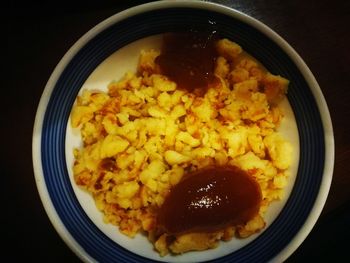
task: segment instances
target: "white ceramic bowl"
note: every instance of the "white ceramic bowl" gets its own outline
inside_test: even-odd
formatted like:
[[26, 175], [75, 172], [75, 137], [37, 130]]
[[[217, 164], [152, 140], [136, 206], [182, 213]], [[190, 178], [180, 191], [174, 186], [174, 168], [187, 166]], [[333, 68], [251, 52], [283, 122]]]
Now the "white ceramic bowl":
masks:
[[[106, 19], [88, 32], [67, 52], [55, 69], [46, 86], [38, 108], [33, 135], [33, 162], [36, 182], [43, 204], [52, 223], [62, 238], [81, 259], [87, 262], [152, 262], [157, 261], [180, 262], [197, 262], [215, 259], [215, 262], [246, 262], [283, 261], [301, 244], [311, 230], [320, 214], [326, 200], [332, 177], [334, 158], [334, 144], [331, 120], [325, 100], [315, 79], [305, 63], [289, 44], [269, 28], [257, 20], [230, 8], [208, 2], [188, 1], [161, 1], [147, 4], [131, 8]], [[139, 51], [144, 48], [159, 47], [161, 34], [166, 32], [206, 26], [214, 25], [219, 34], [238, 43], [249, 53], [259, 60], [270, 72], [284, 76], [290, 80], [288, 99], [283, 104], [286, 114], [280, 130], [294, 145], [295, 155], [285, 199], [271, 206], [266, 216], [267, 226], [262, 232], [247, 239], [224, 242], [217, 249], [200, 252], [193, 252], [178, 256], [159, 257], [145, 237], [140, 235], [133, 239], [129, 239], [118, 232], [115, 226], [103, 223], [102, 216], [97, 210], [91, 197], [74, 184], [71, 168], [73, 162], [72, 149], [81, 143], [80, 138], [69, 126], [69, 114], [77, 95], [81, 89], [105, 89], [108, 83], [119, 78], [128, 70], [135, 70]]]

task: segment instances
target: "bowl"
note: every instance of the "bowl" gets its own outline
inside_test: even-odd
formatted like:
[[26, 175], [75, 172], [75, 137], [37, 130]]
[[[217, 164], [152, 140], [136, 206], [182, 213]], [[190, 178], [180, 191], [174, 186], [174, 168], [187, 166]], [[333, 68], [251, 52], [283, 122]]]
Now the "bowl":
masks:
[[[33, 134], [33, 163], [37, 187], [43, 204], [52, 223], [61, 237], [74, 252], [85, 262], [202, 262], [212, 260], [216, 262], [247, 262], [282, 261], [288, 258], [304, 240], [318, 219], [327, 197], [331, 182], [334, 162], [334, 143], [332, 125], [327, 105], [317, 82], [306, 64], [291, 46], [270, 28], [257, 20], [236, 10], [213, 3], [194, 1], [160, 1], [137, 6], [119, 13], [105, 20], [90, 30], [75, 43], [60, 61], [48, 81], [41, 98], [36, 115]], [[210, 23], [220, 35], [236, 42], [274, 74], [283, 76], [290, 80], [287, 98], [282, 104], [286, 120], [282, 123], [280, 131], [292, 142], [294, 149], [294, 162], [290, 169], [290, 175], [285, 198], [271, 207], [265, 218], [267, 225], [263, 231], [246, 239], [223, 242], [217, 249], [200, 252], [192, 252], [177, 256], [169, 256], [161, 257], [155, 252], [145, 236], [139, 235], [133, 239], [124, 236], [118, 232], [116, 227], [103, 222], [101, 214], [97, 209], [91, 196], [77, 187], [74, 181], [71, 167], [74, 160], [72, 149], [81, 145], [80, 137], [73, 131], [69, 124], [70, 113], [77, 96], [82, 89], [106, 89], [108, 83], [119, 78], [128, 70], [135, 70], [140, 49], [159, 47], [162, 33], [207, 27]]]

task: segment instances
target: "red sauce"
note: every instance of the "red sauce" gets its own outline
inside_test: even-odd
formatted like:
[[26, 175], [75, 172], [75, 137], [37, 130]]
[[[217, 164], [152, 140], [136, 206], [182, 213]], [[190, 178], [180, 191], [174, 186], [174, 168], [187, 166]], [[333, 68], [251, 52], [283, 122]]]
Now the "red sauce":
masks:
[[101, 160], [99, 166], [102, 170], [108, 171], [112, 171], [111, 172], [115, 170], [116, 168], [116, 163], [114, 159], [112, 158], [105, 158]]
[[161, 53], [155, 60], [159, 66], [162, 74], [167, 76], [171, 80], [177, 83], [178, 88], [183, 89], [200, 94], [203, 94], [211, 83], [218, 81], [214, 74], [215, 62], [217, 55], [215, 47], [215, 30], [211, 33], [186, 32], [184, 33], [169, 33], [164, 35]]
[[103, 173], [102, 171], [99, 175], [99, 176], [96, 181], [94, 185], [94, 186], [96, 190], [100, 190], [104, 187], [103, 186], [101, 183], [105, 175], [104, 171]]
[[245, 223], [251, 219], [258, 213], [262, 196], [260, 187], [254, 178], [239, 168], [232, 166], [226, 167], [212, 167], [195, 172], [189, 175], [173, 188], [165, 200], [157, 215], [158, 225], [166, 232], [170, 234], [177, 234], [187, 232], [210, 232], [222, 229], [226, 227]]

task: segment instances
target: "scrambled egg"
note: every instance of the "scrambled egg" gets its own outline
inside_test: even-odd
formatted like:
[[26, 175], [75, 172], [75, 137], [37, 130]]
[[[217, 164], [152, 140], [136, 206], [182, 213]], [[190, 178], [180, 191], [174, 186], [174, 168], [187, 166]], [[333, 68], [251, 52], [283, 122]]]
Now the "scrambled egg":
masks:
[[[265, 227], [263, 215], [271, 201], [282, 199], [284, 188], [287, 182], [287, 170], [292, 162], [291, 157], [292, 147], [276, 130], [283, 116], [278, 104], [287, 91], [288, 82], [285, 78], [269, 73], [255, 60], [243, 52], [241, 47], [228, 39], [222, 39], [217, 42], [218, 57], [216, 61], [215, 75], [221, 80], [209, 89], [202, 98], [183, 90], [177, 89], [176, 84], [159, 73], [154, 60], [159, 54], [159, 50], [141, 51], [137, 74], [128, 73], [119, 81], [110, 83], [108, 93], [86, 90], [78, 97], [71, 114], [71, 126], [80, 129], [84, 147], [74, 150], [75, 161], [73, 169], [75, 182], [94, 196], [98, 209], [103, 212], [105, 222], [117, 225], [121, 232], [131, 237], [141, 231], [147, 233], [156, 250], [163, 256], [169, 253], [177, 254], [192, 250], [203, 250], [216, 247], [220, 240], [230, 240], [233, 236], [248, 237]], [[161, 206], [170, 189], [180, 181], [184, 173], [196, 170], [211, 165], [236, 165], [255, 177], [261, 188], [263, 197], [259, 215], [245, 224], [212, 233], [188, 233], [169, 238], [167, 233], [157, 233], [155, 209]]]

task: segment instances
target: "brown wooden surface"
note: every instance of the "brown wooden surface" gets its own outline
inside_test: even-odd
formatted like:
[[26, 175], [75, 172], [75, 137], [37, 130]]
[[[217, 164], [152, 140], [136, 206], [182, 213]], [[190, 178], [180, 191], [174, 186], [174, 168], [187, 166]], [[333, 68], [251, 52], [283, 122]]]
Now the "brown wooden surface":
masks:
[[[21, 5], [15, 1], [3, 10], [5, 21], [5, 64], [4, 84], [2, 88], [1, 137], [5, 145], [1, 147], [2, 151], [3, 180], [2, 191], [2, 239], [5, 244], [5, 257], [10, 257], [10, 263], [23, 259], [39, 262], [79, 262], [78, 258], [70, 250], [56, 233], [44, 210], [35, 185], [31, 155], [32, 132], [36, 110], [41, 94], [50, 75], [56, 65], [68, 49], [89, 29], [106, 18], [128, 7], [141, 3], [141, 1], [120, 1], [116, 0], [97, 4], [85, 4], [75, 7], [61, 1], [54, 1], [47, 4], [28, 3]], [[305, 61], [317, 79], [328, 104], [333, 123], [335, 142], [335, 165], [333, 179], [328, 199], [321, 215], [315, 227], [305, 241], [286, 262], [327, 261], [332, 259], [349, 258], [348, 252], [350, 220], [349, 211], [350, 189], [350, 142], [349, 129], [350, 107], [350, 1], [334, 0], [305, 1], [301, 0], [289, 1], [280, 1], [276, 0], [266, 1], [238, 0], [240, 1], [216, 1], [239, 10], [256, 18], [268, 25], [290, 43]]]

